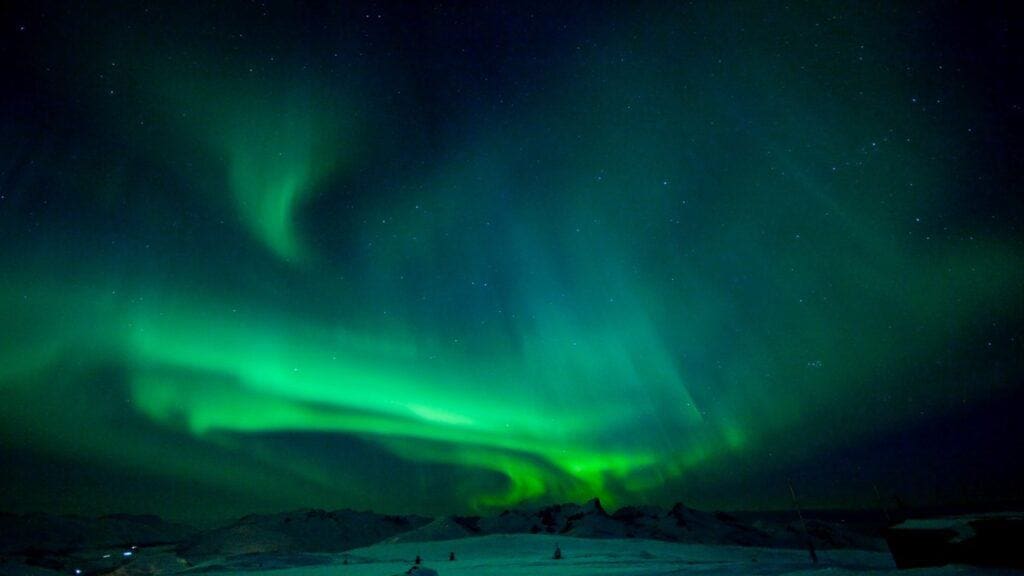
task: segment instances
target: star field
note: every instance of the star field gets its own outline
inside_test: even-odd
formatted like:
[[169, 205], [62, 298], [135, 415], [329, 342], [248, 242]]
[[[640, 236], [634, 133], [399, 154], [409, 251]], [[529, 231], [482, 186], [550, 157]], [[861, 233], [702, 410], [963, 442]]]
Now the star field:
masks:
[[25, 3], [3, 17], [6, 72], [0, 181], [0, 452], [11, 464], [0, 476], [4, 509], [86, 512], [145, 511], [197, 519], [305, 506], [433, 513], [479, 511], [518, 504], [600, 498], [609, 506], [678, 501], [729, 509], [784, 506], [791, 477], [813, 506], [871, 506], [873, 486], [918, 503], [949, 502], [967, 490], [983, 499], [1019, 498], [1020, 465], [1008, 467], [1021, 399], [1024, 246], [1021, 241], [1019, 52], [1011, 47], [1016, 22], [998, 9], [943, 6], [698, 4], [346, 7], [326, 10], [272, 3], [153, 6], [115, 11]]

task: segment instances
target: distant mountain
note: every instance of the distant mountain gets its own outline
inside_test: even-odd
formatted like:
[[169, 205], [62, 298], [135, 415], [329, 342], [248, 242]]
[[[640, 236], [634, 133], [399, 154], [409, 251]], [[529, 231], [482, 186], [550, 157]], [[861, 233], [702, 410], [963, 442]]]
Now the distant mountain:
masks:
[[[506, 510], [496, 516], [480, 517], [453, 516], [440, 518], [421, 528], [396, 535], [385, 542], [392, 543], [453, 539], [470, 536], [531, 533], [563, 535], [585, 538], [638, 538], [700, 544], [799, 548], [805, 547], [808, 537], [797, 523], [760, 519], [750, 522], [725, 513], [700, 511], [678, 503], [668, 510], [653, 506], [623, 507], [610, 516], [597, 498], [582, 504], [563, 504], [538, 507], [523, 507]], [[820, 521], [807, 521], [809, 538], [817, 548], [851, 548], [876, 549], [882, 546], [881, 540], [846, 529], [841, 526]]]
[[384, 543], [419, 542], [450, 540], [480, 535], [481, 533], [478, 526], [479, 518], [475, 517], [467, 517], [452, 516], [438, 518], [419, 528], [401, 533], [393, 537], [385, 539]]
[[155, 515], [140, 515], [116, 514], [98, 517], [66, 516], [39, 514], [0, 514], [0, 554], [26, 554], [67, 553], [75, 550], [171, 544], [181, 542], [196, 534], [197, 530], [189, 526], [165, 521]]
[[493, 516], [450, 516], [433, 519], [414, 515], [389, 515], [349, 510], [329, 511], [310, 509], [274, 514], [246, 516], [220, 528], [201, 531], [152, 516], [114, 515], [92, 518], [64, 516], [0, 514], [0, 573], [36, 576], [71, 573], [81, 568], [83, 576], [99, 575], [128, 576], [171, 574], [185, 570], [205, 571], [262, 569], [315, 564], [334, 561], [327, 555], [381, 543], [392, 544], [441, 541], [488, 535], [539, 534], [582, 538], [655, 540], [693, 544], [793, 548], [805, 547], [809, 536], [817, 549], [840, 548], [879, 549], [885, 544], [879, 539], [848, 528], [839, 523], [808, 519], [806, 532], [791, 515], [741, 516], [701, 511], [679, 504], [667, 509], [650, 506], [624, 507], [610, 515], [596, 498], [585, 503], [513, 508]]
[[608, 538], [625, 537], [624, 527], [606, 512], [597, 498], [580, 505], [576, 504], [561, 504], [535, 508], [523, 508], [507, 510], [496, 516], [481, 518], [477, 524], [482, 534], [535, 533], [562, 534], [584, 537]]
[[267, 553], [335, 552], [372, 544], [428, 524], [432, 519], [419, 516], [396, 516], [349, 510], [328, 511], [309, 509], [276, 514], [246, 516], [227, 526], [197, 534], [179, 546], [179, 553], [191, 562], [207, 557]]

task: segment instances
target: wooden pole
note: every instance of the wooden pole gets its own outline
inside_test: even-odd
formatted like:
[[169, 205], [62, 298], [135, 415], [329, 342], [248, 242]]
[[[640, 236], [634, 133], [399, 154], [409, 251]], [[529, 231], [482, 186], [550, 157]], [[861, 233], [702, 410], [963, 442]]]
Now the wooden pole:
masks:
[[806, 542], [812, 563], [817, 564], [818, 560], [815, 549], [804, 518], [795, 494], [795, 491], [791, 482], [788, 482], [789, 490], [790, 491], [794, 507], [797, 513], [803, 531], [806, 539]]

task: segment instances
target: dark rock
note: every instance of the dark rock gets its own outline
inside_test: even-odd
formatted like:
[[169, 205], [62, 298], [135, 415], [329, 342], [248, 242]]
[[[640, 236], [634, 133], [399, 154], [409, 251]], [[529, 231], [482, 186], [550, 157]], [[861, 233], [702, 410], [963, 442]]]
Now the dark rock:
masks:
[[1005, 513], [915, 520], [908, 520], [889, 529], [886, 534], [886, 540], [897, 565], [900, 569], [953, 564], [1015, 568], [1024, 568], [1024, 549], [1021, 545], [1024, 540], [1024, 513]]

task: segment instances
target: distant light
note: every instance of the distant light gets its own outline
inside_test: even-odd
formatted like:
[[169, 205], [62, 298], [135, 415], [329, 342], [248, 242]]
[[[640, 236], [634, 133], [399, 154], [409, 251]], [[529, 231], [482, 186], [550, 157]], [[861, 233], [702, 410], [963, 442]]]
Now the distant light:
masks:
[[105, 559], [110, 557], [112, 555], [108, 553], [109, 554], [104, 554], [103, 557]]
[[125, 557], [129, 557], [132, 556], [133, 552], [131, 551], [126, 551], [121, 554]]
[[82, 572], [82, 570], [77, 568], [74, 570], [76, 575], [80, 575]]
[[134, 545], [132, 546], [131, 547], [132, 550], [136, 550], [137, 548], [138, 547]]

